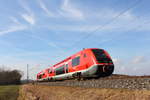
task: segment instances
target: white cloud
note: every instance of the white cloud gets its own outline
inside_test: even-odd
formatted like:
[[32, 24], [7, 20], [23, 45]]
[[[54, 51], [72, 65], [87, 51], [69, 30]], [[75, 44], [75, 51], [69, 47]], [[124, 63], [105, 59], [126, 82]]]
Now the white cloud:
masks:
[[43, 1], [44, 0], [38, 0], [39, 2], [40, 8], [44, 10], [42, 11], [46, 11], [44, 12], [50, 17], [54, 17], [55, 16], [54, 13], [50, 12], [50, 11], [46, 6]]
[[[60, 25], [62, 24], [56, 25], [47, 25], [48, 28], [52, 30], [57, 30], [59, 29], [61, 31], [72, 31], [83, 32], [87, 32], [87, 33], [91, 32], [91, 33], [96, 30], [96, 32], [106, 32], [108, 33], [113, 31], [114, 32], [123, 32], [132, 30], [141, 31], [150, 30], [150, 21], [147, 19], [146, 21], [144, 18], [135, 16], [131, 11], [125, 13], [121, 16], [112, 21], [113, 18], [119, 14], [119, 12], [110, 10], [106, 9], [108, 10], [105, 10], [100, 13], [100, 12], [98, 13], [89, 15], [89, 16], [93, 15], [92, 17], [88, 18], [87, 19], [86, 24], [78, 25], [79, 24], [71, 25], [66, 24]], [[145, 27], [142, 27], [143, 26]]]
[[27, 27], [26, 26], [22, 26], [18, 25], [20, 26], [16, 25], [18, 26], [9, 26], [8, 28], [1, 31], [0, 32], [0, 36], [10, 33], [14, 32], [19, 31], [25, 30]]
[[25, 0], [19, 0], [19, 2], [21, 6], [25, 11], [27, 13], [21, 13], [21, 17], [31, 25], [34, 25], [36, 22], [36, 18], [34, 13], [31, 9], [28, 4]]
[[63, 10], [59, 12], [62, 16], [67, 17], [78, 19], [83, 19], [84, 17], [83, 12], [82, 12], [78, 9], [74, 7], [74, 5], [70, 3], [72, 1], [70, 0], [63, 0], [63, 2], [61, 6], [61, 10]]
[[113, 58], [112, 61], [113, 59], [114, 67], [115, 67], [114, 72], [116, 74], [124, 74], [126, 70], [125, 65], [122, 61], [121, 59], [117, 58]]
[[147, 58], [143, 56], [139, 56], [137, 57], [136, 57], [130, 62], [134, 64], [144, 63], [148, 60], [145, 59]]
[[20, 24], [20, 23], [17, 18], [11, 16], [10, 18], [12, 22], [16, 24]]
[[125, 13], [118, 17], [118, 15], [120, 15], [120, 12], [109, 9], [103, 9], [98, 12], [92, 12], [94, 13], [88, 16], [87, 14], [87, 18], [93, 25], [94, 23], [96, 28], [97, 27], [96, 29], [99, 31], [107, 31], [105, 32], [114, 31], [125, 31], [133, 29], [139, 25], [142, 25], [140, 24], [144, 21], [142, 20], [143, 21], [136, 20], [139, 18], [137, 17], [130, 11], [129, 11]]
[[150, 73], [149, 67], [150, 63], [150, 61], [148, 61], [146, 56], [137, 56], [139, 57], [135, 57], [128, 59], [121, 60], [120, 58], [120, 60], [116, 59], [113, 60], [115, 65], [115, 68], [114, 72], [115, 74], [119, 74], [134, 75], [148, 75], [148, 73]]
[[2, 29], [0, 29], [0, 36], [10, 33], [20, 31], [27, 29], [27, 26], [22, 24], [23, 23], [19, 23], [21, 22], [15, 17], [11, 16], [8, 18], [11, 20], [11, 24], [10, 25], [6, 25], [8, 26]]
[[120, 61], [116, 58], [111, 59], [113, 60], [113, 63], [118, 63]]
[[55, 43], [51, 41], [51, 42], [48, 40], [35, 35], [26, 35], [32, 38], [37, 39], [42, 41], [47, 45], [53, 47], [51, 48], [55, 48], [55, 49], [60, 51], [59, 55], [60, 54], [66, 54], [68, 53], [57, 45], [55, 44], [57, 43]]
[[126, 21], [133, 20], [136, 18], [132, 13], [133, 12], [129, 11], [125, 13], [121, 16], [120, 17], [119, 19], [124, 20], [128, 20]]
[[33, 25], [35, 24], [35, 18], [33, 14], [29, 15], [30, 14], [22, 14], [22, 16], [21, 14], [22, 18], [30, 24]]
[[[98, 12], [93, 12], [93, 14], [89, 15], [93, 17], [94, 16], [98, 19], [100, 19], [105, 20], [103, 19], [107, 20], [112, 19], [119, 15], [120, 15], [121, 12], [120, 11], [116, 11], [111, 9], [106, 9], [108, 8], [104, 9], [103, 9]], [[133, 11], [128, 11], [124, 13], [120, 16], [116, 18], [118, 19], [116, 20], [133, 20], [135, 17], [132, 12]]]
[[58, 30], [59, 28], [59, 31], [72, 31], [85, 32], [91, 31], [95, 29], [97, 27], [93, 26], [87, 25], [80, 26], [82, 25], [50, 25], [46, 26], [48, 29], [53, 30]]
[[63, 0], [62, 4], [61, 5], [59, 10], [58, 8], [58, 12], [53, 12], [49, 10], [51, 9], [48, 9], [48, 8], [44, 2], [42, 1], [44, 0], [38, 0], [38, 2], [40, 6], [40, 7], [46, 14], [47, 15], [50, 17], [61, 18], [62, 16], [68, 18], [75, 19], [79, 19], [77, 20], [81, 19], [85, 19], [84, 18], [83, 12], [82, 12], [78, 9], [72, 4], [71, 3], [70, 1], [72, 0]]

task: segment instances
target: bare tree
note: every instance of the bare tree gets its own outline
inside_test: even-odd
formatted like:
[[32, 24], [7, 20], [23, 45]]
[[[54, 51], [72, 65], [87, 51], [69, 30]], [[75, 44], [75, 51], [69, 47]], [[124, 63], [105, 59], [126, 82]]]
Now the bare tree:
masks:
[[0, 85], [9, 84], [20, 84], [20, 81], [22, 76], [21, 71], [17, 70], [11, 70], [13, 71], [7, 70], [2, 69], [4, 68], [0, 68]]

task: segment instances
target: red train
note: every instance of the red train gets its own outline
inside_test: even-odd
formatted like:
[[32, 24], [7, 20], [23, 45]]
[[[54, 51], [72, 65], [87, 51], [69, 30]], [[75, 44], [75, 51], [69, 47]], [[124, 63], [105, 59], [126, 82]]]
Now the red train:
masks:
[[91, 78], [95, 77], [108, 76], [112, 74], [114, 70], [114, 65], [110, 56], [105, 50], [96, 48], [87, 48], [89, 49], [85, 49], [73, 55], [58, 63], [42, 71], [37, 74], [37, 81], [42, 81], [47, 80], [45, 81], [58, 80], [62, 80], [74, 78]]

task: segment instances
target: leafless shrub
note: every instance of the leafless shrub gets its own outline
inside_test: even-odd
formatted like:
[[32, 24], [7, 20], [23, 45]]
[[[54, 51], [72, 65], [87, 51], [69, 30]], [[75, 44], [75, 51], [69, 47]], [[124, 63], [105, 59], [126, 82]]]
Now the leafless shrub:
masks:
[[20, 84], [20, 80], [22, 76], [21, 72], [18, 70], [5, 70], [1, 68], [0, 69], [0, 85], [4, 85], [13, 84]]

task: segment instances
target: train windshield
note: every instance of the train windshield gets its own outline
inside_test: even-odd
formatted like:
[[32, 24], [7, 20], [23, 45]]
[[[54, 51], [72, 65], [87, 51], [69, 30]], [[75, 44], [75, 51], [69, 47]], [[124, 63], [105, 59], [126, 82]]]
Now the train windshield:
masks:
[[112, 63], [112, 60], [106, 55], [102, 49], [92, 49], [92, 51], [96, 58], [99, 64], [100, 63]]

